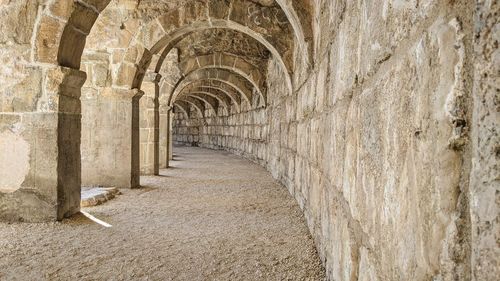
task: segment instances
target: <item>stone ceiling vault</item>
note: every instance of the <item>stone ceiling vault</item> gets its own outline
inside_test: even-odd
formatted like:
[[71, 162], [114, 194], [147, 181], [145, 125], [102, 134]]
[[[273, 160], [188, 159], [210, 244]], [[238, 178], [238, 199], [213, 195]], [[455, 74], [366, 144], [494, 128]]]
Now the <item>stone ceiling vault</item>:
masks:
[[[197, 64], [208, 57], [219, 54], [235, 59], [232, 67], [214, 62], [197, 68], [213, 68], [216, 73], [230, 71], [251, 83], [250, 90], [236, 88], [242, 99], [251, 103], [253, 93], [260, 97], [260, 106], [266, 106], [266, 73], [269, 60], [276, 60], [285, 73], [284, 77], [290, 91], [292, 87], [291, 75], [294, 71], [294, 53], [309, 60], [307, 43], [304, 34], [304, 20], [299, 18], [295, 10], [299, 5], [282, 0], [278, 1], [268, 0], [255, 1], [235, 0], [194, 0], [190, 1], [112, 0], [109, 5], [100, 2], [103, 13], [94, 15], [97, 19], [92, 30], [87, 38], [72, 34], [76, 28], [66, 28], [70, 41], [86, 40], [85, 51], [87, 57], [97, 57], [108, 54], [110, 58], [103, 62], [109, 64], [108, 75], [111, 81], [100, 83], [120, 88], [140, 89], [147, 72], [161, 73], [169, 53], [175, 48], [178, 52], [178, 63], [182, 68], [194, 60]], [[78, 54], [75, 49], [84, 48], [81, 44], [60, 50], [59, 61], [69, 66], [80, 66]], [[77, 23], [85, 21], [85, 17], [73, 16]], [[180, 73], [186, 75], [197, 70], [192, 64], [189, 71]], [[171, 89], [168, 99], [174, 102], [173, 95], [176, 89]], [[82, 70], [89, 72], [89, 69], [82, 66]], [[180, 80], [172, 83], [179, 84]]]

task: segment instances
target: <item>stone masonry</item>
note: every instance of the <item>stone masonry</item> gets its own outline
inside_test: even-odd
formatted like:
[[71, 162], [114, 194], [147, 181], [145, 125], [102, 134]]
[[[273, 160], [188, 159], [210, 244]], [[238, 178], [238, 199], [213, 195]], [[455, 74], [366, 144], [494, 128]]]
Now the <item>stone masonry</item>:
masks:
[[159, 175], [159, 169], [168, 168], [175, 144], [231, 151], [262, 165], [289, 190], [304, 213], [329, 280], [495, 280], [500, 276], [499, 255], [499, 143], [500, 41], [499, 4], [492, 0], [379, 0], [170, 0], [0, 0], [0, 220], [34, 222], [60, 220], [80, 211], [81, 186], [140, 188], [140, 175]]

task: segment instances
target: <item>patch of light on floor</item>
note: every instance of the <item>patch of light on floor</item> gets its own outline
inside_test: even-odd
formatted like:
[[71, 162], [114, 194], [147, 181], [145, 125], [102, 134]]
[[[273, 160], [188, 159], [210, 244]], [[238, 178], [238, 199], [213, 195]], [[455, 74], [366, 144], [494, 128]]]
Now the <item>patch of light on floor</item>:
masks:
[[103, 221], [98, 219], [90, 214], [84, 211], [81, 211], [82, 214], [93, 221], [99, 224], [100, 224], [105, 227], [111, 227], [113, 226]]

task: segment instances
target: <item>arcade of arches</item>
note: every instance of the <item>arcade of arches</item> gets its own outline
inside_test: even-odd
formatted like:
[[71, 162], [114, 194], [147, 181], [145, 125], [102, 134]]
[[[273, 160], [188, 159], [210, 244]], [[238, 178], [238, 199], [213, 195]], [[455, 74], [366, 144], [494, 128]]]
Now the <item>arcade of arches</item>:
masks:
[[[141, 176], [154, 177], [170, 168], [177, 145], [228, 151], [263, 166], [287, 191], [301, 211], [328, 280], [495, 280], [500, 276], [498, 206], [500, 201], [499, 144], [500, 38], [499, 3], [491, 0], [379, 0], [0, 0], [0, 221], [0, 231], [12, 223], [19, 226], [72, 218], [80, 211], [81, 186], [113, 186], [124, 190], [141, 187]], [[224, 164], [214, 160], [212, 170]]]

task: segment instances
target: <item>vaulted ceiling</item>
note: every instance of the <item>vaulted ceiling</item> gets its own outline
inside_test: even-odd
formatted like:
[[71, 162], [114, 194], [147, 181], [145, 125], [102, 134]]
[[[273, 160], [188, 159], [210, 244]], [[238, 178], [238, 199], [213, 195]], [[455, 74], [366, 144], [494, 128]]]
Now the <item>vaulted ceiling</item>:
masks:
[[[271, 0], [113, 0], [101, 15], [96, 24], [96, 32], [88, 37], [87, 48], [91, 49], [112, 50], [123, 49], [126, 54], [118, 72], [122, 72], [135, 65], [137, 70], [130, 84], [132, 88], [139, 88], [148, 72], [161, 73], [167, 56], [174, 49], [178, 51], [178, 62], [181, 68], [181, 74], [175, 86], [168, 95], [172, 106], [183, 97], [193, 97], [212, 106], [218, 104], [209, 98], [203, 99], [199, 95], [211, 96], [223, 104], [231, 103], [239, 108], [231, 94], [240, 95], [238, 101], [246, 101], [253, 106], [266, 106], [266, 77], [268, 61], [272, 59], [277, 61], [284, 71], [284, 78], [291, 89], [291, 76], [295, 69], [295, 56], [309, 57], [306, 39], [310, 34], [310, 30], [306, 30], [310, 24], [311, 18], [304, 19], [304, 11], [309, 8], [308, 0], [295, 1]], [[101, 38], [113, 38], [103, 42]], [[210, 87], [214, 91], [203, 91]], [[300, 10], [300, 18], [296, 10]]]

